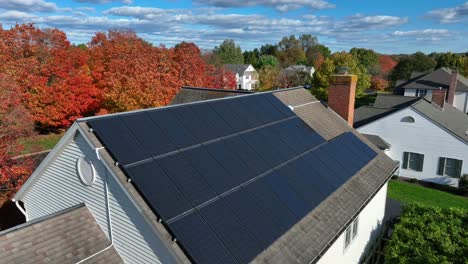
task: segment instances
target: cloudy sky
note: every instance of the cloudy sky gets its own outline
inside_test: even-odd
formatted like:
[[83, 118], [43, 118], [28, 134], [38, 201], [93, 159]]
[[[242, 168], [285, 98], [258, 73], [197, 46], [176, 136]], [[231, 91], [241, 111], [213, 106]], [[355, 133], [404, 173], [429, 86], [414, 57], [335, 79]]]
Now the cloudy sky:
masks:
[[381, 0], [377, 1], [365, 0], [198, 0], [191, 1], [179, 0], [161, 0], [157, 1], [143, 0], [0, 0], [0, 22], [4, 28], [9, 28], [16, 23], [33, 22], [42, 27], [56, 27], [66, 32], [72, 43], [87, 43], [96, 31], [105, 31], [109, 29], [133, 29], [143, 38], [157, 45], [162, 44], [170, 46], [182, 41], [191, 41], [203, 48], [210, 49], [219, 44], [223, 39], [232, 38], [244, 49], [252, 49], [266, 43], [276, 43], [285, 35], [311, 34], [317, 36], [320, 42], [330, 47], [333, 51], [348, 50], [353, 47], [371, 48], [381, 53], [403, 53], [443, 51], [468, 52], [468, 2], [453, 0]]

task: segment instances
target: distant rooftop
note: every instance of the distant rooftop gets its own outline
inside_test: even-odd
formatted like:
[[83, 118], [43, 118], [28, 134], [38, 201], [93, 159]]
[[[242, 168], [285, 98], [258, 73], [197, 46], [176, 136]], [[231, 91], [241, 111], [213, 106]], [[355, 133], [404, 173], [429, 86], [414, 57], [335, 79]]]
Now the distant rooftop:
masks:
[[254, 92], [239, 90], [235, 90], [217, 89], [211, 88], [193, 87], [189, 87], [185, 86], [181, 88], [181, 89], [172, 100], [169, 105], [174, 105], [187, 103], [192, 102], [202, 101], [221, 98], [241, 95], [246, 94], [252, 93]]
[[[410, 88], [417, 89], [439, 89], [440, 87], [444, 89], [448, 89], [450, 82], [450, 78], [452, 71], [448, 68], [442, 67], [431, 72], [425, 73], [417, 72], [413, 72], [410, 79], [407, 81], [399, 83], [396, 88], [399, 89], [406, 89]], [[457, 91], [468, 91], [468, 79], [460, 74], [458, 76]]]

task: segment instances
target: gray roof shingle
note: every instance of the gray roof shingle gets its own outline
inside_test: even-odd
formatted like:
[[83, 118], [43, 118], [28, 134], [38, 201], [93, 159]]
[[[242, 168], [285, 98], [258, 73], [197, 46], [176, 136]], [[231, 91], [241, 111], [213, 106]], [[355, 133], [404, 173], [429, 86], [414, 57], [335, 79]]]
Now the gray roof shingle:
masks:
[[[15, 227], [0, 232], [0, 263], [75, 263], [104, 249], [110, 245], [110, 242], [93, 216], [84, 204], [76, 206], [43, 218], [39, 218]], [[123, 263], [123, 261], [113, 246], [86, 261], [85, 263]]]
[[364, 136], [377, 147], [381, 150], [385, 150], [390, 148], [391, 146], [390, 144], [380, 137], [376, 135], [365, 134], [361, 134]]
[[252, 93], [251, 91], [233, 90], [218, 89], [195, 87], [186, 87], [186, 86], [181, 88], [181, 89], [172, 100], [169, 105], [174, 105], [187, 103], [201, 101], [221, 98], [242, 95]]
[[[410, 88], [417, 89], [439, 89], [440, 86], [444, 89], [448, 89], [450, 81], [451, 71], [450, 69], [443, 67], [438, 69], [431, 72], [425, 74], [423, 73], [413, 73], [410, 80], [400, 85], [400, 88], [406, 89]], [[457, 87], [457, 91], [468, 91], [468, 79], [459, 74], [458, 77]]]

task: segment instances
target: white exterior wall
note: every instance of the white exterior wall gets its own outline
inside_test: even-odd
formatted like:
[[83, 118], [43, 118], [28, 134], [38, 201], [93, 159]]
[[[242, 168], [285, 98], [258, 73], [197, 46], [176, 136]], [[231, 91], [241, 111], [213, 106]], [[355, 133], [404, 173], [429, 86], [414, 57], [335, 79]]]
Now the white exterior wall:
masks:
[[[437, 173], [439, 157], [453, 158], [463, 160], [462, 175], [468, 173], [468, 144], [456, 138], [449, 133], [420, 114], [410, 108], [407, 108], [387, 116], [357, 129], [360, 133], [378, 135], [392, 146], [386, 153], [392, 159], [400, 162], [400, 168], [398, 174], [402, 176], [444, 184], [458, 186], [458, 179], [448, 177], [438, 176]], [[402, 168], [403, 152], [411, 152], [424, 154], [423, 172], [418, 172]], [[399, 121], [405, 116], [410, 116], [415, 119], [415, 123], [406, 123]]]
[[[29, 220], [48, 215], [84, 202], [108, 237], [109, 235], [104, 182], [108, 175], [109, 197], [114, 242], [114, 246], [122, 258], [127, 263], [176, 263], [169, 250], [154, 232], [125, 192], [101, 161], [97, 160], [95, 152], [78, 132], [74, 139], [69, 143], [62, 152], [49, 166], [25, 194], [21, 199], [24, 203]], [[77, 159], [84, 155], [91, 159], [97, 172], [95, 184], [89, 186], [84, 185], [79, 178], [76, 167]]]
[[409, 96], [413, 97], [416, 96], [416, 89], [404, 89], [404, 96]]
[[465, 113], [468, 113], [468, 92], [462, 91], [456, 91], [454, 100], [453, 105], [455, 107], [461, 111]]
[[346, 249], [344, 248], [346, 232], [343, 232], [339, 237], [325, 253], [321, 259], [316, 264], [328, 264], [345, 263], [349, 264], [360, 263], [361, 258], [365, 257], [367, 252], [373, 245], [379, 234], [380, 234], [385, 212], [387, 188], [387, 184], [385, 184], [361, 212], [359, 215], [358, 226], [358, 231], [356, 237], [352, 240], [350, 244]]
[[[256, 78], [256, 72], [256, 71], [252, 65], [249, 65], [249, 66], [245, 71], [243, 75], [236, 77], [237, 81], [237, 88], [239, 87], [239, 83], [241, 85], [241, 89], [248, 90], [252, 90], [257, 87], [258, 81]], [[255, 73], [255, 74], [251, 74], [254, 73]]]

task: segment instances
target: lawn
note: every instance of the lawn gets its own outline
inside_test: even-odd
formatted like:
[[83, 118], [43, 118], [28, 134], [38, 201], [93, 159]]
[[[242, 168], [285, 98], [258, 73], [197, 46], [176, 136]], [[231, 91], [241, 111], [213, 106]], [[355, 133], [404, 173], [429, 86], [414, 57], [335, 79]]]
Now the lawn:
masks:
[[20, 139], [20, 143], [24, 146], [24, 148], [22, 152], [17, 155], [25, 154], [42, 151], [45, 150], [49, 150], [53, 148], [61, 138], [63, 135], [63, 133], [58, 134], [50, 133], [52, 134], [42, 135], [38, 135], [31, 137], [23, 139]]
[[468, 198], [466, 198], [441, 191], [428, 188], [413, 184], [394, 180], [389, 181], [388, 193], [388, 197], [395, 199], [404, 203], [407, 202], [415, 202], [419, 203], [423, 205], [437, 207], [445, 208], [456, 207], [468, 209]]

